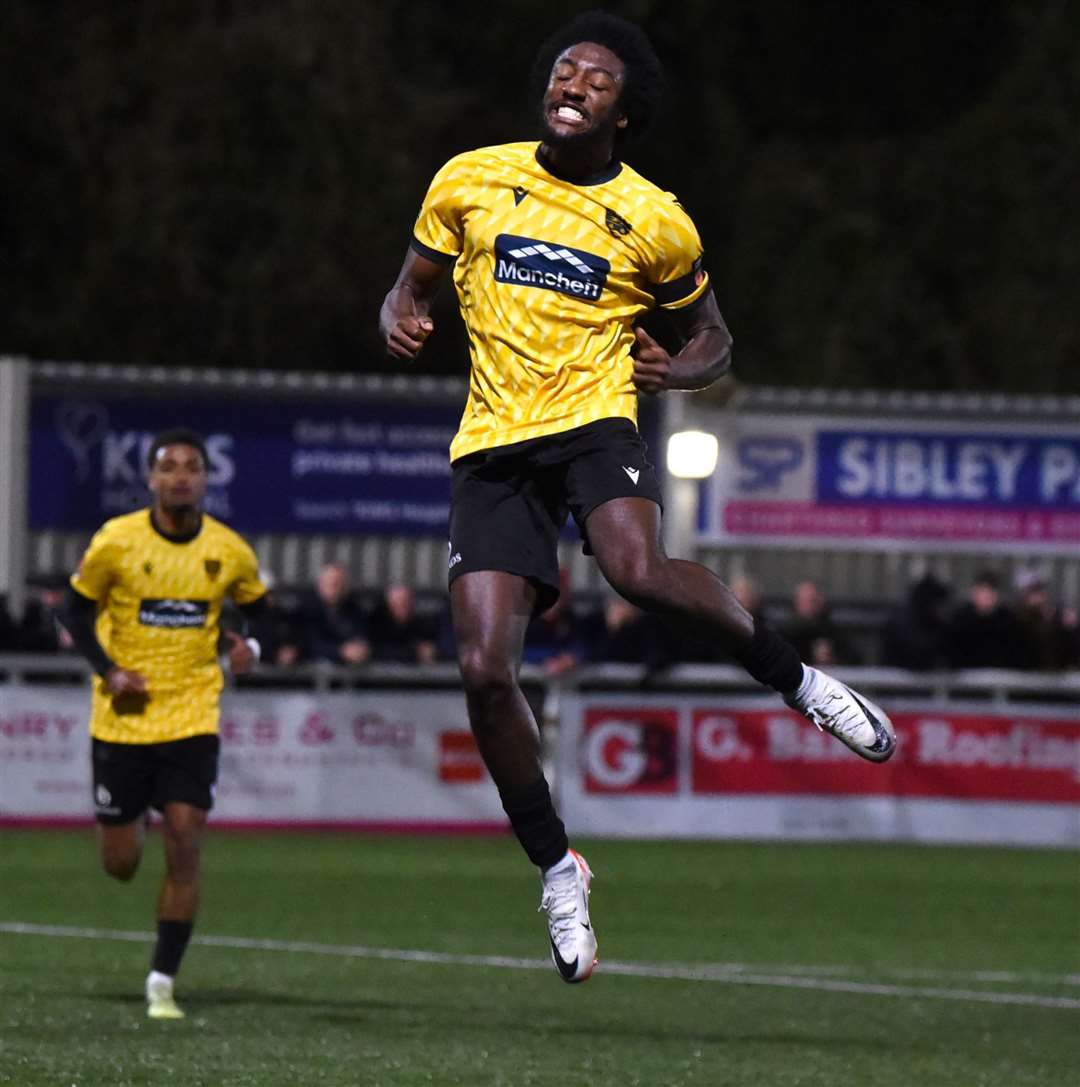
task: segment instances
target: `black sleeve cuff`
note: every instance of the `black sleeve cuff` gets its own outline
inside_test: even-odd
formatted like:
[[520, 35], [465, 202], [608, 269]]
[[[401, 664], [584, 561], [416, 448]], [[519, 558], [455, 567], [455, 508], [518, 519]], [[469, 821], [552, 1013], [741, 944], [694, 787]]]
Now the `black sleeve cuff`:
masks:
[[457, 258], [457, 254], [447, 254], [432, 248], [419, 241], [414, 235], [410, 243], [412, 249], [420, 255], [436, 263], [447, 266], [454, 263]]
[[243, 627], [241, 634], [245, 637], [252, 636], [262, 643], [265, 638], [266, 629], [271, 615], [267, 593], [255, 600], [244, 604], [236, 604], [243, 621]]

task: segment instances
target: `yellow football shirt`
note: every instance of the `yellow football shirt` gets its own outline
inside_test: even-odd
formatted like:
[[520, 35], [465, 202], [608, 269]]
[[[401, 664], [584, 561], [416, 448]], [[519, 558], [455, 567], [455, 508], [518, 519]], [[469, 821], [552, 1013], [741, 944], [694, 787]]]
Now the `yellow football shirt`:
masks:
[[147, 681], [147, 698], [113, 697], [101, 677], [94, 677], [90, 731], [96, 739], [133, 744], [164, 742], [217, 731], [223, 675], [216, 655], [222, 602], [227, 595], [239, 604], [252, 603], [265, 593], [253, 550], [236, 532], [204, 513], [198, 535], [184, 542], [172, 541], [154, 528], [148, 508], [107, 521], [95, 535], [70, 583], [76, 591], [98, 603], [97, 634], [110, 658], [121, 667], [141, 673]]
[[673, 310], [694, 304], [709, 289], [698, 232], [677, 200], [621, 162], [587, 184], [573, 184], [552, 174], [538, 159], [536, 141], [483, 148], [454, 157], [435, 175], [414, 226], [413, 246], [418, 253], [440, 262], [456, 261], [453, 276], [469, 339], [471, 360], [469, 395], [459, 430], [449, 450], [452, 460], [476, 451], [560, 432], [606, 417], [637, 419], [637, 400], [632, 378], [633, 323], [656, 304]]

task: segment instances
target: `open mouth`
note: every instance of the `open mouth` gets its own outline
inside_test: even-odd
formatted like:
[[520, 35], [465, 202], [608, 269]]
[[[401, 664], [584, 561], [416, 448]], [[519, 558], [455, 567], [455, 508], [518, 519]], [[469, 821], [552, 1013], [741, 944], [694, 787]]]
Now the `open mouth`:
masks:
[[549, 118], [554, 122], [576, 128], [584, 128], [588, 122], [587, 115], [579, 108], [571, 104], [563, 103], [552, 107], [549, 111]]

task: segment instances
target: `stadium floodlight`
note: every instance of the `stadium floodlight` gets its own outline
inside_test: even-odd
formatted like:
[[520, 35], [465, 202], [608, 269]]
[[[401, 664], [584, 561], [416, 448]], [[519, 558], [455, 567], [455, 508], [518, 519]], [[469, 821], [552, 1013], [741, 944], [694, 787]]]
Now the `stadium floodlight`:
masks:
[[688, 430], [674, 433], [670, 436], [667, 447], [667, 469], [676, 477], [690, 479], [702, 479], [713, 475], [718, 459], [718, 442], [715, 435], [698, 430]]

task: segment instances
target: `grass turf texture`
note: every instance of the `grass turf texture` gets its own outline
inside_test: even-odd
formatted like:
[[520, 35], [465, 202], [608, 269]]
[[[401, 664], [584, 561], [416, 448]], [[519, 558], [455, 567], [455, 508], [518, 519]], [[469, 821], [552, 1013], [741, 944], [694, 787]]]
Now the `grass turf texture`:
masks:
[[[141, 993], [150, 943], [0, 932], [0, 1084], [22, 1087], [127, 1087], [131, 1085], [490, 1085], [873, 1085], [877, 1087], [1075, 1087], [1080, 1060], [1080, 888], [1076, 855], [1063, 852], [741, 844], [579, 842], [595, 871], [593, 918], [600, 939], [601, 967], [586, 986], [566, 987], [549, 964], [544, 969], [385, 960], [342, 955], [192, 944], [177, 989], [185, 1022], [147, 1022]], [[209, 837], [205, 860], [205, 902], [196, 934], [541, 960], [547, 952], [537, 879], [511, 839], [232, 834], [219, 831]], [[142, 870], [131, 885], [118, 885], [97, 872], [91, 833], [8, 830], [0, 830], [0, 921], [149, 932], [161, 864], [160, 836], [152, 833]], [[604, 973], [604, 963], [740, 963], [779, 982], [758, 984]], [[926, 989], [1064, 999], [1064, 1006], [984, 1002], [927, 995]], [[837, 981], [884, 986], [885, 996], [825, 989]]]

